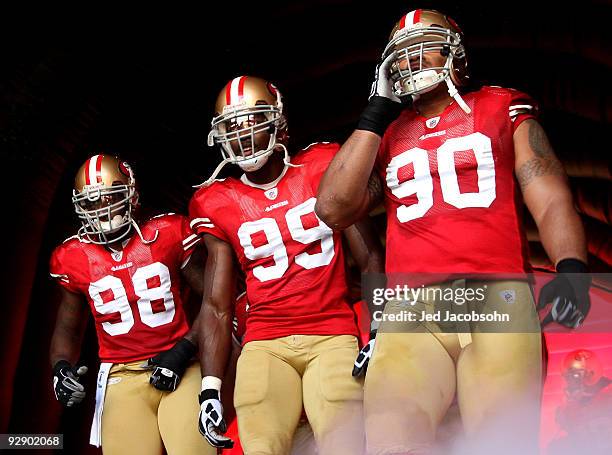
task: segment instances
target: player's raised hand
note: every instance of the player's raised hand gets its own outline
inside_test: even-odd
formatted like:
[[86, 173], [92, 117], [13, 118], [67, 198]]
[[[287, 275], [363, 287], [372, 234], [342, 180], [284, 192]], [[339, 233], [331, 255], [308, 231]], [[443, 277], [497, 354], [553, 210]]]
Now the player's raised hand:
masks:
[[399, 103], [400, 99], [395, 94], [393, 90], [393, 83], [389, 77], [390, 68], [393, 61], [396, 56], [396, 52], [394, 51], [381, 61], [376, 67], [375, 74], [375, 78], [372, 84], [369, 99], [375, 96], [383, 97], [395, 102]]

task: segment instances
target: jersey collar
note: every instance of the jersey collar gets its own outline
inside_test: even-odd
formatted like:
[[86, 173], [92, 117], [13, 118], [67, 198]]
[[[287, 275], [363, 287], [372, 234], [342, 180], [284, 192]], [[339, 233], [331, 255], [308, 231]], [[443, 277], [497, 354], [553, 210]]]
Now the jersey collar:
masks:
[[245, 172], [240, 178], [241, 182], [248, 186], [249, 186], [263, 190], [268, 190], [277, 186], [280, 181], [286, 174], [290, 166], [285, 165], [282, 172], [276, 179], [271, 182], [264, 184], [258, 184], [250, 181]]

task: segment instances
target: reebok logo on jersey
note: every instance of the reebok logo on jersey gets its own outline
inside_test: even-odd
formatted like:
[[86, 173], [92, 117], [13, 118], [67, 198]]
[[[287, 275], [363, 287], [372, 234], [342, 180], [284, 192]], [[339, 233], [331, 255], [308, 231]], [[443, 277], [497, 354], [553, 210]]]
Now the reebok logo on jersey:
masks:
[[275, 200], [277, 198], [278, 194], [278, 188], [274, 187], [276, 188], [273, 188], [264, 192], [265, 196], [269, 199], [271, 200]]
[[134, 265], [133, 264], [132, 262], [127, 262], [127, 263], [120, 265], [116, 266], [112, 266], [111, 269], [112, 271], [116, 271], [128, 268]]
[[282, 207], [288, 205], [288, 201], [286, 200], [269, 206], [264, 209], [267, 212], [269, 212], [277, 208]]

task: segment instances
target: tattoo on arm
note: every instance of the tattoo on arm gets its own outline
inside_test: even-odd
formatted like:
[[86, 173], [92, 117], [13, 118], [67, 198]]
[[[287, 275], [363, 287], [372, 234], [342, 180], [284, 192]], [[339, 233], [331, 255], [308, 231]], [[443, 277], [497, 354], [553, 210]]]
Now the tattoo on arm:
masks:
[[546, 159], [532, 158], [522, 165], [516, 173], [517, 179], [520, 185], [521, 189], [523, 189], [532, 182], [534, 178], [546, 175], [550, 175], [565, 176], [565, 172], [560, 162], [556, 159]]
[[549, 175], [565, 177], [565, 172], [563, 166], [557, 158], [543, 129], [537, 122], [530, 122], [528, 136], [529, 144], [535, 155], [535, 157], [528, 160], [516, 171], [516, 176], [522, 191], [537, 177]]
[[530, 120], [529, 125], [528, 139], [530, 147], [538, 158], [545, 158], [547, 159], [556, 158], [554, 152], [545, 132], [539, 123]]

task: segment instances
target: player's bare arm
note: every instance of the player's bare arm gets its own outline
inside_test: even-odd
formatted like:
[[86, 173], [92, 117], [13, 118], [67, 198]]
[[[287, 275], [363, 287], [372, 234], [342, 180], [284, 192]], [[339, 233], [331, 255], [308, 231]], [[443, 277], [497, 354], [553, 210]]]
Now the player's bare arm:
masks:
[[[372, 274], [372, 279], [366, 280], [368, 286], [380, 287], [384, 287], [385, 283], [384, 271], [385, 263], [385, 258], [384, 249], [376, 232], [370, 217], [366, 217], [352, 225], [343, 232], [345, 238], [352, 255], [356, 262], [361, 274]], [[369, 295], [371, 289], [362, 289], [362, 295]], [[369, 308], [372, 314], [373, 308]]]
[[376, 232], [370, 218], [366, 217], [348, 228], [343, 233], [354, 259], [362, 273], [384, 273], [384, 249]]
[[[384, 249], [377, 235], [370, 218], [366, 217], [351, 226], [344, 231], [344, 235], [346, 239], [350, 250], [362, 274], [371, 274], [368, 280], [362, 280], [362, 295], [367, 296], [372, 294], [372, 288], [384, 288], [386, 285], [386, 278], [384, 274]], [[353, 368], [353, 376], [358, 376], [365, 373], [370, 358], [374, 348], [377, 327], [373, 324], [371, 327], [369, 342], [361, 349], [355, 361]], [[378, 309], [371, 305], [372, 299], [367, 299], [369, 308], [370, 316]]]
[[522, 123], [516, 130], [513, 137], [516, 157], [515, 172], [523, 194], [525, 202], [533, 217], [539, 230], [541, 242], [559, 274], [542, 288], [538, 300], [538, 309], [542, 309], [551, 303], [551, 308], [543, 321], [543, 326], [553, 321], [574, 329], [583, 322], [590, 310], [590, 300], [588, 292], [591, 280], [588, 272], [586, 243], [583, 225], [574, 207], [572, 195], [567, 182], [567, 177], [549, 142], [544, 130], [537, 121], [529, 119]]
[[53, 387], [56, 398], [63, 406], [70, 407], [77, 405], [85, 398], [85, 388], [79, 381], [79, 377], [87, 373], [87, 367], [83, 366], [78, 368], [74, 366], [79, 356], [81, 343], [86, 325], [88, 310], [81, 295], [69, 291], [61, 287], [61, 299], [56, 324], [51, 342], [50, 353], [50, 358], [53, 371]]
[[73, 364], [78, 360], [82, 340], [87, 320], [88, 310], [81, 295], [71, 292], [64, 288], [60, 288], [61, 298], [56, 323], [51, 341], [50, 352], [50, 358], [52, 366], [61, 360], [65, 360]]
[[204, 240], [208, 255], [205, 268], [202, 307], [199, 316], [199, 335], [200, 359], [203, 378], [202, 383], [202, 391], [199, 397], [200, 406], [199, 427], [200, 432], [212, 446], [220, 448], [230, 448], [234, 445], [232, 440], [221, 435], [226, 431], [227, 426], [223, 418], [223, 410], [220, 399], [221, 378], [225, 377], [226, 369], [232, 348], [232, 342], [231, 335], [237, 272], [231, 245], [208, 234], [204, 234]]
[[537, 225], [543, 245], [554, 265], [567, 258], [574, 258], [586, 262], [587, 254], [584, 230], [579, 216], [574, 207], [572, 195], [568, 185], [567, 178], [562, 165], [556, 156], [542, 127], [536, 120], [531, 119], [525, 121], [518, 127], [513, 136], [516, 156], [515, 171], [525, 202]]
[[[183, 277], [191, 289], [200, 297], [203, 295], [204, 284], [205, 262], [206, 257], [204, 253], [203, 246], [199, 245], [195, 247], [195, 248], [187, 264], [181, 271]], [[200, 319], [198, 315], [194, 320], [189, 332], [185, 336], [185, 338], [195, 345], [198, 345]]]
[[373, 171], [377, 151], [382, 137], [370, 131], [356, 130], [343, 145], [331, 162], [320, 183], [315, 211], [320, 218], [333, 229], [343, 229], [361, 219], [371, 210], [382, 201], [383, 194], [380, 179]]
[[201, 244], [195, 246], [193, 252], [190, 257], [188, 262], [183, 269], [181, 269], [182, 276], [193, 291], [200, 296], [203, 296], [204, 284], [203, 278], [206, 264], [206, 256], [204, 248]]
[[202, 372], [203, 376], [214, 376], [220, 378], [224, 376], [227, 360], [231, 351], [231, 333], [233, 313], [233, 303], [235, 299], [236, 269], [232, 249], [229, 244], [210, 235], [205, 235], [204, 240], [208, 253], [204, 278], [202, 307], [200, 311], [200, 327], [199, 340]]
[[373, 83], [368, 105], [362, 113], [356, 129], [332, 160], [320, 183], [315, 212], [326, 224], [334, 229], [344, 229], [363, 217], [383, 200], [382, 184], [374, 169], [377, 153], [387, 126], [399, 115], [403, 107], [395, 93], [387, 76], [396, 53], [392, 53], [377, 66], [375, 79]]

